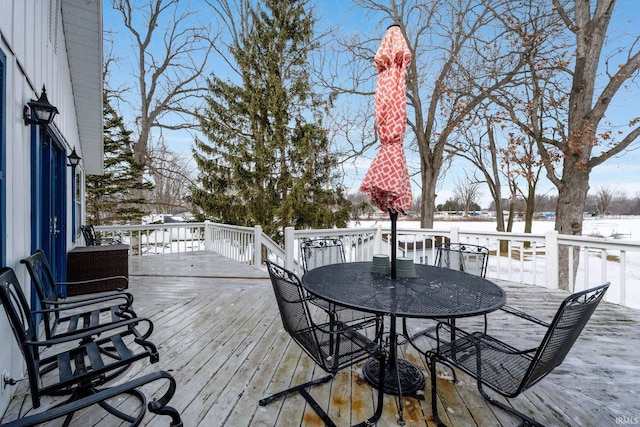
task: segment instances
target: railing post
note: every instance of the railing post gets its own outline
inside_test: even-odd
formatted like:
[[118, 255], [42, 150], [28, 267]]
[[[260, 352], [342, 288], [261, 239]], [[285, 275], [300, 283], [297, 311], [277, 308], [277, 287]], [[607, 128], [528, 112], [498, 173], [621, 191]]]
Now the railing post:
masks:
[[545, 234], [545, 284], [548, 289], [558, 289], [559, 279], [558, 275], [559, 273], [559, 258], [558, 235], [558, 231], [547, 231]]
[[285, 263], [284, 267], [294, 272], [295, 268], [295, 262], [294, 258], [295, 250], [295, 240], [294, 227], [286, 227], [284, 237]]
[[626, 276], [625, 272], [626, 262], [626, 251], [622, 250], [620, 252], [620, 299], [619, 304], [624, 306], [626, 302]]
[[210, 221], [205, 219], [204, 223], [204, 227], [203, 231], [204, 237], [204, 242], [205, 250], [209, 251], [213, 251], [212, 245], [212, 241], [210, 233]]
[[374, 254], [381, 254], [382, 252], [382, 224], [377, 224], [376, 231], [374, 238]]
[[459, 228], [457, 227], [451, 227], [450, 232], [450, 242], [454, 242], [456, 243], [460, 242], [459, 233]]
[[253, 259], [254, 267], [259, 268], [262, 264], [262, 229], [260, 225], [256, 225], [254, 228], [254, 255]]

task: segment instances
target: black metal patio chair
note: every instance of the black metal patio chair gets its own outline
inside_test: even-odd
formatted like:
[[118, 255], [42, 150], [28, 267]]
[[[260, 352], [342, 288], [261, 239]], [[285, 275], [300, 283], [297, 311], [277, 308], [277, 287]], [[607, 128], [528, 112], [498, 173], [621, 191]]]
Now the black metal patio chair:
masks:
[[[343, 243], [339, 238], [316, 238], [302, 241], [300, 244], [300, 252], [303, 270], [304, 272], [327, 265], [343, 263], [346, 261]], [[374, 314], [352, 309], [317, 298], [313, 298], [309, 301], [326, 311], [330, 315], [336, 315], [342, 322], [359, 321], [374, 318]]]
[[[545, 335], [535, 347], [520, 349], [494, 337], [481, 332], [468, 333], [458, 328], [454, 329], [456, 340], [446, 343], [438, 342], [437, 350], [428, 353], [426, 359], [430, 369], [432, 388], [432, 408], [434, 419], [439, 426], [445, 425], [437, 414], [436, 363], [441, 363], [461, 370], [475, 378], [479, 392], [488, 402], [520, 418], [525, 426], [535, 426], [542, 427], [542, 425], [516, 409], [488, 395], [484, 388], [486, 386], [503, 396], [510, 398], [519, 395], [540, 381], [562, 363], [611, 284], [605, 283], [604, 285], [572, 294], [562, 302], [555, 316], [550, 324], [520, 311], [512, 310], [510, 313], [524, 320], [547, 328]], [[452, 326], [445, 322], [439, 322], [437, 333], [442, 329], [448, 329], [447, 334], [450, 334]]]
[[[25, 361], [33, 408], [39, 408], [42, 395], [70, 395], [70, 402], [95, 392], [97, 387], [113, 379], [125, 371], [133, 362], [148, 358], [151, 363], [156, 363], [159, 359], [158, 352], [154, 344], [147, 340], [153, 331], [153, 323], [147, 318], [137, 318], [76, 333], [65, 337], [46, 340], [39, 340], [31, 311], [13, 270], [4, 266], [0, 271], [0, 301], [7, 316], [14, 335]], [[41, 356], [40, 350], [48, 346], [47, 356]], [[80, 340], [80, 345], [72, 346], [75, 340]], [[138, 329], [146, 325], [146, 329], [141, 333]], [[118, 417], [117, 410], [113, 409], [111, 412]]]
[[94, 227], [91, 225], [81, 225], [80, 228], [84, 238], [86, 246], [94, 246], [98, 245], [97, 238]]
[[[484, 278], [486, 274], [489, 256], [489, 249], [483, 246], [463, 243], [444, 243], [437, 248], [434, 266], [466, 272]], [[424, 336], [435, 339], [435, 326], [430, 327], [413, 334], [409, 334], [407, 326], [406, 319], [403, 319], [404, 334], [409, 337], [415, 348], [424, 354], [427, 350], [422, 349], [415, 345], [415, 339], [420, 336]], [[487, 316], [484, 314], [484, 331], [486, 334], [487, 328]]]
[[[165, 371], [157, 371], [112, 387], [101, 390], [74, 401], [50, 408], [42, 412], [0, 424], [0, 427], [29, 427], [41, 425], [46, 422], [64, 418], [66, 423], [70, 422], [76, 412], [97, 405], [103, 405], [105, 401], [127, 395], [134, 396], [141, 404], [136, 413], [128, 416], [129, 426], [134, 427], [140, 425], [144, 418], [147, 408], [152, 413], [171, 417], [169, 427], [182, 427], [183, 423], [179, 413], [176, 409], [168, 405], [176, 390], [176, 382], [172, 375]], [[147, 404], [145, 395], [138, 389], [143, 386], [161, 380], [165, 380], [169, 383], [166, 392], [160, 397]]]
[[434, 265], [441, 267], [462, 271], [485, 278], [489, 257], [489, 251], [486, 247], [477, 245], [462, 243], [445, 243], [437, 248], [436, 257]]
[[121, 243], [121, 238], [110, 238], [98, 237], [98, 236], [93, 225], [88, 224], [86, 225], [81, 225], [80, 228], [84, 238], [86, 246], [98, 246], [102, 244], [116, 244]]
[[[373, 324], [371, 319], [356, 325], [343, 323], [332, 318], [329, 323], [317, 324], [313, 321], [308, 307], [309, 297], [302, 287], [300, 280], [294, 273], [268, 261], [267, 266], [284, 328], [291, 337], [319, 367], [330, 375], [325, 376], [274, 394], [259, 401], [260, 406], [264, 406], [280, 398], [293, 393], [300, 393], [327, 426], [336, 426], [315, 399], [306, 391], [310, 387], [331, 381], [337, 372], [356, 363], [372, 357], [379, 359], [381, 367], [379, 380], [382, 385], [384, 380], [385, 352], [379, 343], [381, 339], [378, 335], [373, 341], [358, 331]], [[383, 406], [383, 386], [378, 389], [377, 405], [373, 416], [357, 426], [371, 426], [381, 417]], [[382, 329], [376, 326], [376, 332]]]
[[302, 241], [300, 245], [300, 251], [303, 269], [305, 272], [312, 269], [327, 265], [336, 264], [345, 262], [344, 246], [341, 240], [337, 238], [316, 238]]
[[34, 285], [42, 310], [32, 310], [33, 315], [43, 315], [46, 338], [50, 339], [76, 333], [78, 330], [95, 328], [107, 324], [135, 318], [136, 314], [132, 308], [133, 300], [133, 295], [127, 292], [118, 291], [66, 299], [58, 293], [57, 286], [81, 286], [94, 281], [66, 282], [56, 283], [45, 254], [42, 250], [37, 250], [34, 254], [20, 261], [25, 265]]

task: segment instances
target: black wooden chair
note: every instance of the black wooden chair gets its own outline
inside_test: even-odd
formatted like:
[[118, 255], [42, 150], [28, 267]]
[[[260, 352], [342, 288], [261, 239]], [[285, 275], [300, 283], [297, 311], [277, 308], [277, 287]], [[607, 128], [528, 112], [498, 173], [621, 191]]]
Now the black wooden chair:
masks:
[[[127, 417], [131, 427], [138, 426], [143, 421], [147, 407], [152, 414], [171, 416], [170, 427], [182, 427], [183, 425], [180, 415], [176, 409], [168, 405], [176, 390], [176, 381], [167, 371], [158, 371], [129, 381], [125, 383], [101, 390], [79, 399], [57, 406], [48, 409], [42, 412], [4, 423], [0, 424], [0, 427], [28, 427], [37, 426], [49, 421], [65, 418], [65, 423], [69, 423], [77, 411], [97, 405], [102, 405], [106, 401], [126, 394], [135, 396], [142, 403], [136, 414]], [[146, 397], [138, 389], [147, 384], [165, 379], [168, 383], [167, 391], [160, 397], [146, 404]]]
[[88, 224], [86, 225], [81, 225], [80, 228], [84, 238], [86, 246], [98, 246], [104, 244], [117, 244], [121, 243], [121, 239], [109, 237], [109, 238], [102, 237], [98, 237], [93, 225]]
[[[345, 263], [345, 255], [343, 243], [339, 238], [317, 238], [302, 241], [300, 245], [300, 255], [304, 272], [327, 265]], [[330, 316], [335, 314], [342, 322], [359, 321], [374, 318], [374, 314], [352, 309], [317, 298], [312, 298], [310, 301], [327, 312]]]
[[[153, 331], [153, 323], [147, 318], [137, 318], [76, 333], [65, 337], [46, 340], [39, 340], [31, 311], [13, 270], [4, 266], [0, 271], [0, 300], [7, 316], [15, 338], [24, 357], [33, 407], [38, 409], [42, 395], [58, 395], [71, 394], [70, 402], [95, 392], [97, 387], [115, 378], [127, 369], [133, 362], [147, 358], [153, 364], [159, 360], [158, 352], [154, 344], [147, 340]], [[40, 348], [51, 347], [45, 357], [41, 357]], [[146, 324], [146, 329], [142, 334], [138, 328]], [[80, 344], [76, 346], [70, 345], [80, 339]], [[118, 416], [117, 409], [108, 411]]]
[[[365, 359], [373, 357], [378, 358], [382, 367], [379, 379], [381, 385], [384, 380], [386, 354], [379, 344], [381, 340], [379, 336], [373, 341], [358, 331], [373, 324], [370, 320], [357, 325], [344, 323], [333, 319], [328, 323], [316, 324], [312, 319], [308, 305], [309, 297], [302, 287], [300, 280], [295, 274], [267, 260], [267, 266], [284, 328], [313, 361], [329, 375], [282, 391], [260, 400], [259, 404], [263, 406], [292, 393], [300, 393], [327, 426], [336, 426], [319, 404], [308, 392], [307, 388], [331, 381], [337, 372]], [[379, 387], [376, 411], [372, 417], [357, 425], [362, 426], [373, 425], [380, 418], [383, 407], [383, 388]], [[376, 326], [376, 331], [382, 330]]]
[[[32, 280], [42, 309], [31, 311], [35, 315], [42, 314], [44, 323], [46, 338], [50, 339], [76, 333], [79, 329], [90, 329], [125, 320], [135, 318], [136, 314], [132, 308], [133, 300], [133, 295], [126, 292], [112, 292], [66, 299], [58, 292], [57, 286], [81, 286], [94, 281], [66, 282], [56, 283], [45, 254], [38, 249], [35, 253], [21, 261], [26, 267]], [[114, 277], [113, 280], [120, 279], [122, 277]]]
[[[549, 324], [525, 313], [513, 310], [511, 314], [527, 321], [547, 328], [545, 335], [537, 346], [521, 350], [483, 332], [468, 333], [458, 328], [454, 329], [456, 340], [446, 343], [438, 342], [437, 350], [427, 354], [432, 384], [432, 408], [434, 419], [439, 426], [444, 425], [437, 413], [436, 393], [436, 362], [460, 369], [476, 379], [478, 391], [488, 402], [520, 418], [525, 426], [543, 426], [526, 415], [488, 395], [483, 386], [488, 387], [501, 395], [509, 398], [517, 396], [537, 383], [562, 363], [609, 287], [609, 282], [603, 285], [572, 294], [563, 301], [551, 323]], [[450, 334], [452, 326], [444, 321], [438, 324], [437, 333], [442, 329], [447, 329], [446, 334]]]

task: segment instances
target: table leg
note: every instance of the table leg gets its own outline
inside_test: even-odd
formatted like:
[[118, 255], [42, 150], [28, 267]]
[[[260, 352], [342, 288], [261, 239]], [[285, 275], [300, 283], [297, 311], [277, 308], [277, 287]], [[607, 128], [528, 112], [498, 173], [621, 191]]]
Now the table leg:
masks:
[[403, 395], [415, 395], [418, 390], [424, 389], [425, 382], [424, 375], [420, 369], [411, 363], [403, 359], [399, 359], [397, 355], [397, 346], [396, 315], [390, 315], [390, 327], [389, 338], [390, 354], [385, 371], [385, 377], [384, 384], [379, 385], [379, 376], [380, 368], [378, 360], [374, 359], [369, 360], [363, 367], [363, 375], [370, 384], [376, 388], [382, 387], [384, 393], [399, 396], [398, 410], [399, 414], [398, 423], [404, 426], [402, 398]]

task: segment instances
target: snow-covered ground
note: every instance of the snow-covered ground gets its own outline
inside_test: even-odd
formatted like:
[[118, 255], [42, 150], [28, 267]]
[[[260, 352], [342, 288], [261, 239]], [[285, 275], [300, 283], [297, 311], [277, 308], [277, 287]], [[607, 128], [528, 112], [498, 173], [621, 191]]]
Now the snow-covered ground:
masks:
[[[640, 240], [640, 217], [619, 217], [617, 218], [589, 218], [584, 220], [583, 226], [584, 236], [595, 235], [600, 233], [600, 237], [609, 237], [612, 232], [618, 233], [620, 239], [627, 239]], [[462, 230], [496, 231], [496, 226], [494, 221], [463, 221], [441, 220], [435, 219], [433, 228], [437, 230], [447, 230], [453, 227], [457, 227]], [[543, 221], [533, 221], [532, 228], [532, 233], [537, 234], [541, 234], [554, 229], [555, 224], [553, 220], [545, 220]], [[383, 226], [390, 227], [390, 221], [361, 220], [356, 224], [352, 222], [349, 226], [367, 227], [379, 224], [383, 224]], [[421, 227], [419, 221], [404, 221], [399, 219], [397, 224], [399, 228], [417, 229]], [[524, 232], [524, 221], [515, 221], [513, 228], [513, 232], [519, 233]]]
[[[620, 285], [621, 281], [620, 262], [615, 259], [620, 255], [614, 251], [609, 251], [608, 256], [614, 258], [606, 262], [604, 274], [603, 264], [599, 253], [589, 253], [586, 263], [582, 252], [576, 282], [576, 290], [600, 284], [605, 273], [607, 280], [612, 284], [607, 294], [606, 299], [611, 302], [620, 303]], [[583, 228], [585, 236], [601, 237], [606, 238], [608, 242], [625, 241], [631, 241], [640, 243], [640, 217], [618, 217], [614, 218], [589, 218], [584, 220]], [[625, 255], [626, 265], [624, 274], [625, 282], [625, 305], [634, 308], [640, 308], [640, 251], [627, 251]], [[435, 220], [433, 230], [448, 230], [455, 226], [461, 231], [495, 231], [495, 222], [489, 221], [441, 221]], [[534, 221], [532, 228], [532, 234], [543, 234], [554, 229], [554, 221]], [[390, 227], [390, 221], [360, 221], [356, 224], [352, 223], [349, 227], [367, 227], [380, 224], [385, 228]], [[421, 224], [417, 221], [405, 221], [399, 220], [397, 225], [398, 229], [419, 229]], [[521, 274], [533, 276], [533, 265], [523, 268], [521, 273], [518, 265], [511, 266], [519, 271], [513, 272], [514, 276], [519, 278]], [[544, 258], [540, 256], [535, 267], [537, 277], [544, 277]], [[517, 233], [524, 233], [524, 221], [514, 223], [513, 231]], [[488, 277], [496, 276], [496, 262], [489, 264]], [[501, 262], [500, 277], [504, 277], [508, 262]], [[523, 281], [528, 284], [532, 282], [525, 277]], [[585, 266], [588, 270], [585, 274]]]

